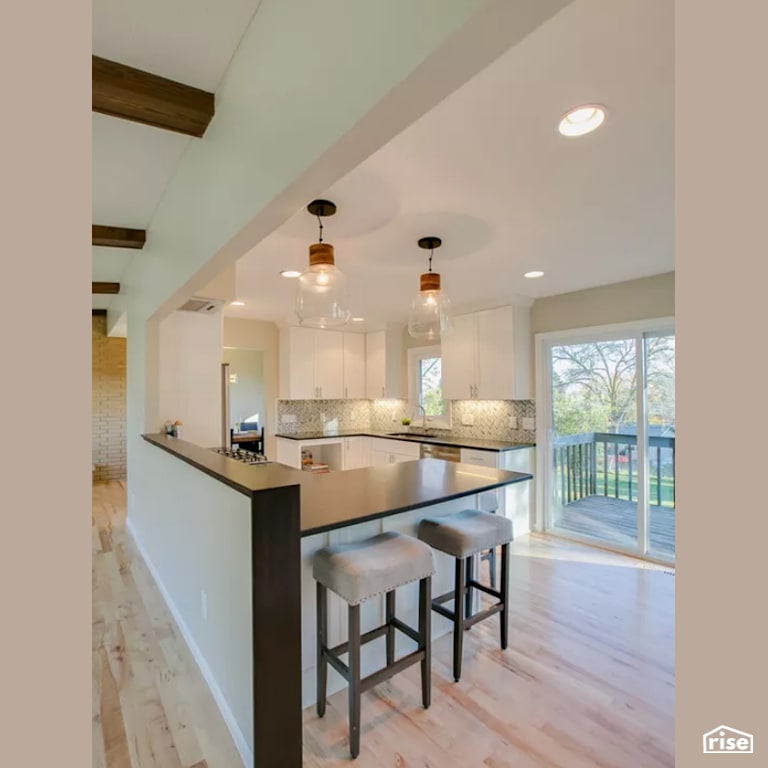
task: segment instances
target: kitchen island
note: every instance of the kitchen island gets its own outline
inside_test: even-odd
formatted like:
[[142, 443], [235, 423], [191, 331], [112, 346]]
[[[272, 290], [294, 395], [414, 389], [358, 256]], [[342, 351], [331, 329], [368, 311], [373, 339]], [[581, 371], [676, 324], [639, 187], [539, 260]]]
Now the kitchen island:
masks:
[[[222, 679], [212, 672], [208, 685], [219, 689], [219, 705], [245, 760], [255, 765], [301, 766], [301, 710], [315, 701], [315, 585], [312, 576], [313, 553], [330, 543], [357, 541], [390, 529], [414, 535], [421, 517], [447, 514], [462, 508], [477, 506], [477, 494], [532, 479], [530, 474], [431, 459], [317, 475], [273, 463], [249, 466], [185, 441], [163, 435], [144, 435], [144, 440], [158, 450], [158, 483], [162, 484], [164, 474], [186, 477], [197, 489], [204, 483], [224, 484], [232, 492], [225, 502], [240, 533], [228, 541], [226, 555], [215, 560], [217, 582], [222, 584], [216, 615], [220, 624], [217, 642], [225, 646]], [[217, 508], [198, 509], [201, 492], [188, 494], [190, 524], [207, 526], [204, 536], [220, 536], [216, 521], [224, 518]], [[333, 643], [346, 639], [346, 606], [338, 597], [329, 603], [329, 640]], [[398, 613], [407, 624], [416, 621], [417, 585], [407, 585], [398, 591]], [[436, 552], [435, 593], [451, 589], [452, 560]], [[244, 562], [250, 571], [250, 606], [226, 599], [240, 587], [229, 573], [245, 574]], [[363, 629], [382, 622], [383, 598], [365, 602], [361, 617]], [[382, 664], [383, 649], [376, 640], [365, 647], [362, 660], [364, 674]], [[434, 638], [451, 630], [449, 622], [436, 615], [433, 621]], [[334, 672], [328, 676], [329, 695], [345, 684]], [[397, 654], [409, 653], [411, 640], [398, 637]], [[248, 643], [234, 631], [233, 623], [249, 633]], [[250, 702], [242, 699], [243, 688], [250, 694]], [[153, 514], [164, 514], [160, 504]]]

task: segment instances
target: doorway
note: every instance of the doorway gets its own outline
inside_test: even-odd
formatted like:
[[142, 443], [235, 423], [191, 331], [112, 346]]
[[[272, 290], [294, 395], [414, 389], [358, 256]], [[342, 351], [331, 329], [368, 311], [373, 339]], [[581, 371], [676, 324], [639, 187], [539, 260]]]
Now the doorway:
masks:
[[542, 446], [539, 473], [542, 478], [539, 528], [553, 534], [672, 564], [675, 554], [675, 334], [670, 320], [653, 323], [537, 335], [537, 398], [542, 406], [538, 444]]

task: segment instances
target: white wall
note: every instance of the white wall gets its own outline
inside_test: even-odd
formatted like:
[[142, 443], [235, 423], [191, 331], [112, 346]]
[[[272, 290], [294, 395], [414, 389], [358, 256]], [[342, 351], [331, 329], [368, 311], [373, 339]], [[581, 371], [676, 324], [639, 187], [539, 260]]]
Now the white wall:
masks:
[[[140, 491], [142, 502], [134, 505], [128, 525], [214, 695], [246, 764], [253, 747], [252, 712], [252, 664], [250, 528], [250, 499], [163, 451], [142, 441], [150, 453], [150, 461], [145, 462]], [[201, 590], [207, 595], [207, 620], [202, 617]]]
[[[159, 409], [160, 421], [180, 419], [183, 423], [183, 439], [202, 446], [213, 447], [221, 444], [221, 372], [223, 337], [222, 314], [205, 315], [178, 310], [159, 323]], [[151, 431], [160, 432], [162, 423], [158, 423]]]

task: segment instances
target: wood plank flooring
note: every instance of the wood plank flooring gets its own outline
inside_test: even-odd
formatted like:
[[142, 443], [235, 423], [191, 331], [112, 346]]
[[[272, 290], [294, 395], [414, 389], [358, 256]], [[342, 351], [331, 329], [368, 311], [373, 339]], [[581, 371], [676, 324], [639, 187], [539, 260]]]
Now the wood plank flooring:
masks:
[[[481, 623], [466, 634], [463, 677], [459, 684], [452, 683], [450, 637], [442, 638], [433, 645], [433, 704], [429, 710], [422, 709], [417, 666], [363, 695], [361, 754], [354, 764], [357, 768], [530, 768], [554, 766], [565, 768], [657, 768], [674, 765], [674, 574], [647, 563], [543, 536], [527, 536], [512, 544], [510, 646], [505, 653], [498, 648], [498, 619]], [[242, 764], [222, 718], [147, 569], [125, 530], [125, 484], [106, 483], [93, 486], [93, 765], [102, 768], [239, 768]], [[330, 697], [325, 719], [318, 719], [313, 708], [304, 712], [304, 767], [323, 768], [349, 765], [345, 690]]]
[[[626, 548], [635, 547], [637, 542], [637, 502], [596, 495], [592, 495], [571, 503], [561, 508], [554, 530], [574, 533], [592, 538], [605, 543]], [[676, 509], [668, 507], [650, 505], [649, 518], [649, 541], [651, 554], [666, 559], [674, 559], [675, 549], [675, 521]]]

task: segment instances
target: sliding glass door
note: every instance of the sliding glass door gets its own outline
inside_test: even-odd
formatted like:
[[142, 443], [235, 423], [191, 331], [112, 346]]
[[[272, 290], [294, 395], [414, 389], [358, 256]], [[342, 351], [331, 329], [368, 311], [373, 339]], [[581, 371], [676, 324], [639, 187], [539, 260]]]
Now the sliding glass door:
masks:
[[539, 362], [545, 378], [539, 384], [544, 390], [541, 398], [545, 456], [550, 457], [544, 466], [544, 528], [552, 533], [666, 561], [674, 560], [674, 334], [670, 328], [651, 329], [629, 328], [564, 334], [548, 334], [539, 340]]

